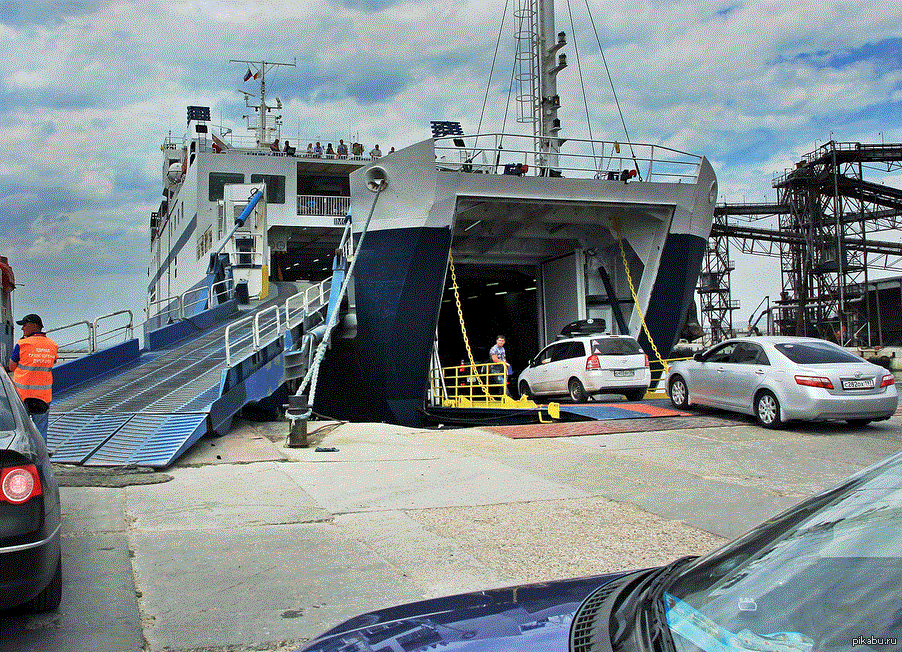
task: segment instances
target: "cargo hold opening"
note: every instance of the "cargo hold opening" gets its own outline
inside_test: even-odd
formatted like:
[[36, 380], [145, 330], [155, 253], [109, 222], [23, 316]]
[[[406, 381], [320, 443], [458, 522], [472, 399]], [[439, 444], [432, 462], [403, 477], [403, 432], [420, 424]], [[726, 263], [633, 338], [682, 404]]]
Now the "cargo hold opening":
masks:
[[[456, 272], [462, 310], [468, 338], [475, 362], [480, 363], [489, 361], [489, 351], [495, 343], [498, 333], [506, 336], [506, 354], [515, 372], [522, 370], [539, 349], [535, 277], [522, 271], [465, 265], [457, 267]], [[451, 366], [468, 360], [449, 271], [447, 277], [438, 323], [439, 355], [442, 366]]]

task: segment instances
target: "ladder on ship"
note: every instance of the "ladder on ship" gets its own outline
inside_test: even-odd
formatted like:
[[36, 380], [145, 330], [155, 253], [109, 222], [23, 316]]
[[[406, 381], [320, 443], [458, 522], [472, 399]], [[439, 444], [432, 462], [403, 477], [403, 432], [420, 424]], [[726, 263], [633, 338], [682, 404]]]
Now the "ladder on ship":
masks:
[[[135, 339], [60, 366], [57, 376], [90, 378], [79, 384], [55, 390], [48, 432], [48, 448], [53, 462], [92, 466], [139, 465], [165, 469], [205, 434], [227, 433], [233, 418], [244, 405], [269, 397], [292, 376], [285, 373], [285, 352], [326, 321], [334, 306], [334, 284], [340, 287], [343, 270], [336, 270], [332, 276], [302, 292], [270, 299], [248, 312], [240, 313], [235, 298], [188, 320], [180, 320], [148, 335], [149, 346], [141, 352]], [[186, 335], [186, 322], [194, 332]]]

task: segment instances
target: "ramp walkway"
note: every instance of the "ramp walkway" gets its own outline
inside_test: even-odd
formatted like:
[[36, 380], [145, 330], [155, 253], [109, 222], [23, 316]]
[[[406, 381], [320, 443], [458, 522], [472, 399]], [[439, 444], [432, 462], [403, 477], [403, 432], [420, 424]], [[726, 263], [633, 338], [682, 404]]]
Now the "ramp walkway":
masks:
[[[166, 468], [205, 434], [226, 433], [235, 414], [246, 404], [269, 397], [284, 383], [284, 351], [292, 346], [292, 328], [319, 323], [325, 318], [332, 278], [301, 293], [276, 297], [246, 312], [240, 312], [234, 300], [189, 319], [185, 319], [148, 334], [149, 345], [139, 352], [136, 340], [63, 364], [55, 372], [55, 393], [49, 417], [48, 448], [53, 462], [101, 466], [138, 465]], [[70, 386], [57, 390], [56, 377], [75, 377]]]

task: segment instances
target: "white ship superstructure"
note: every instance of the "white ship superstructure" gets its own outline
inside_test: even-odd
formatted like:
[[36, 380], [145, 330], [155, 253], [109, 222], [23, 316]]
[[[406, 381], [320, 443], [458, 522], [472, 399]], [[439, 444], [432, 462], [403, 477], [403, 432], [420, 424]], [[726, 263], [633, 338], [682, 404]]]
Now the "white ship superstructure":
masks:
[[[162, 320], [179, 305], [191, 305], [199, 311], [208, 305], [207, 293], [222, 290], [218, 285], [247, 283], [248, 295], [266, 299], [269, 279], [317, 281], [331, 274], [331, 258], [342, 231], [350, 205], [348, 174], [370, 160], [362, 156], [307, 152], [307, 142], [287, 145], [282, 137], [281, 99], [268, 106], [265, 93], [265, 72], [273, 64], [260, 61], [260, 99], [254, 105], [246, 92], [249, 135], [241, 136], [212, 123], [208, 107], [188, 106], [186, 135], [166, 138], [162, 146], [163, 201], [151, 217], [151, 255], [148, 284], [148, 317]], [[236, 226], [234, 219], [240, 215], [257, 189], [265, 193], [243, 225]], [[338, 138], [332, 146], [337, 151]]]

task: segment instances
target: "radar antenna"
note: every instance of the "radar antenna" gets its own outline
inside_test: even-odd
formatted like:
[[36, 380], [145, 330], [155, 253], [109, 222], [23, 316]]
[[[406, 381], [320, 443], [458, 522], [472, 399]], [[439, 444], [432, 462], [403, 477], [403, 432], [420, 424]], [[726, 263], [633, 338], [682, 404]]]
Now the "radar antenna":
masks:
[[291, 63], [285, 63], [261, 61], [235, 60], [230, 60], [230, 63], [241, 63], [249, 65], [248, 74], [245, 80], [254, 79], [259, 79], [260, 89], [260, 95], [259, 104], [255, 105], [250, 103], [250, 98], [256, 96], [240, 89], [237, 91], [244, 94], [247, 108], [253, 108], [257, 113], [259, 119], [257, 125], [251, 126], [251, 115], [245, 116], [248, 121], [248, 129], [256, 132], [256, 139], [259, 146], [268, 145], [273, 142], [273, 134], [278, 135], [282, 122], [282, 115], [275, 116], [271, 127], [267, 117], [268, 113], [274, 110], [281, 111], [282, 107], [281, 99], [277, 98], [277, 106], [270, 106], [266, 104], [266, 73], [278, 66], [285, 66], [296, 67], [296, 59]]

